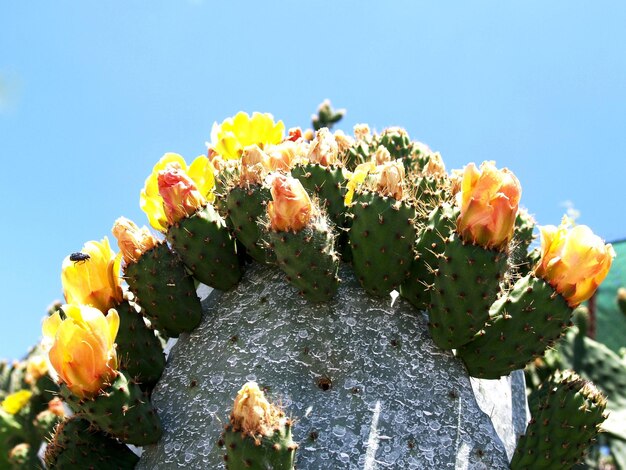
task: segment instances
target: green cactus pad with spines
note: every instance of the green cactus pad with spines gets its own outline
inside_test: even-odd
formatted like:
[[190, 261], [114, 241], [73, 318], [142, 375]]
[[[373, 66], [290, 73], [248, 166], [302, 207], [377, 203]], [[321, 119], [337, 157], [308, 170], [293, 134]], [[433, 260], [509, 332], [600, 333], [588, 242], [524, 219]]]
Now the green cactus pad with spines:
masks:
[[352, 262], [355, 273], [361, 284], [370, 295], [379, 296], [386, 296], [395, 289], [408, 277], [414, 256], [414, 247], [416, 236], [416, 229], [414, 225], [416, 214], [415, 208], [408, 203], [397, 201], [392, 198], [381, 196], [374, 192], [356, 192], [351, 210], [353, 217], [352, 226], [349, 233], [349, 241], [352, 253]]
[[532, 418], [526, 430], [526, 434], [520, 438], [510, 466], [511, 470], [530, 469], [548, 469], [552, 470], [569, 469], [582, 460], [587, 449], [596, 436], [605, 417], [606, 398], [597, 390], [593, 384], [582, 379], [576, 374], [569, 371], [556, 374], [543, 384], [535, 407], [531, 410]]
[[541, 356], [547, 348], [554, 344], [569, 324], [572, 311], [563, 297], [556, 293], [552, 287], [542, 279], [527, 275], [517, 281], [511, 290], [504, 296], [498, 299], [491, 307], [488, 325], [476, 335], [474, 339], [457, 350], [457, 355], [462, 358], [471, 376], [489, 379], [496, 379], [524, 366], [535, 358]]
[[44, 410], [37, 414], [34, 420], [34, 428], [37, 434], [38, 439], [44, 441], [48, 441], [52, 435], [55, 427], [63, 418], [49, 410]]
[[60, 394], [69, 407], [78, 415], [83, 417], [101, 430], [121, 440], [122, 442], [139, 446], [156, 443], [161, 438], [162, 430], [160, 421], [155, 411], [151, 406], [148, 395], [141, 390], [138, 385], [132, 382], [126, 372], [120, 371], [112, 383], [93, 398], [79, 398], [72, 394], [66, 386], [62, 385], [60, 389]]
[[609, 397], [609, 409], [614, 410], [626, 408], [626, 362], [620, 356], [603, 344], [593, 340], [580, 333], [576, 327], [568, 330], [563, 340], [559, 343], [558, 352], [558, 360], [560, 368], [570, 368], [574, 370], [585, 379], [591, 381], [603, 392]]
[[15, 446], [9, 453], [9, 462], [11, 470], [38, 470], [43, 468], [37, 454], [37, 450], [27, 443], [22, 443]]
[[418, 309], [423, 310], [427, 309], [432, 301], [430, 291], [434, 282], [434, 271], [438, 265], [438, 257], [444, 250], [444, 241], [450, 234], [454, 227], [458, 212], [454, 207], [448, 204], [444, 204], [435, 208], [430, 214], [424, 226], [419, 229], [415, 245], [416, 256], [411, 263], [409, 276], [400, 287], [400, 294]]
[[215, 209], [212, 205], [208, 204], [191, 216], [183, 219], [170, 227], [167, 233], [167, 239], [197, 280], [211, 287], [221, 290], [227, 290], [233, 287], [238, 283], [241, 276], [241, 269], [235, 247], [235, 239], [227, 228], [225, 220]]
[[330, 299], [336, 292], [339, 280], [337, 276], [339, 265], [339, 257], [335, 250], [335, 234], [324, 216], [319, 216], [298, 232], [277, 232], [270, 230], [268, 234], [269, 242], [276, 256], [278, 266], [286, 273], [290, 283], [300, 289], [305, 298], [312, 301], [325, 301]]
[[160, 377], [165, 367], [165, 357], [159, 340], [156, 336], [154, 330], [147, 326], [141, 313], [132, 305], [127, 300], [115, 307], [119, 315], [120, 323], [116, 339], [119, 368], [127, 371], [132, 378], [148, 388], [154, 386]]
[[317, 164], [296, 164], [291, 171], [291, 175], [300, 181], [309, 194], [318, 196], [320, 205], [326, 212], [333, 223], [340, 227], [346, 227], [344, 198], [346, 193], [345, 180], [342, 168], [338, 166], [333, 166], [327, 167]]
[[271, 198], [270, 192], [268, 188], [261, 185], [251, 185], [247, 187], [240, 187], [236, 186], [231, 189], [225, 198], [229, 217], [234, 232], [237, 238], [245, 247], [248, 254], [257, 261], [262, 263], [274, 261], [271, 252], [265, 247], [261, 241], [261, 231], [258, 224], [258, 219], [266, 214], [266, 204]]
[[476, 333], [482, 329], [489, 318], [489, 308], [496, 298], [501, 280], [507, 267], [506, 253], [463, 242], [454, 231], [450, 237], [444, 240], [444, 252], [439, 257], [439, 262], [434, 281], [434, 287], [431, 291], [431, 306], [429, 314], [429, 330], [435, 343], [443, 349], [455, 349], [471, 341]]
[[386, 148], [389, 152], [392, 160], [401, 159], [405, 165], [405, 169], [408, 171], [411, 165], [411, 159], [409, 158], [412, 152], [413, 144], [407, 132], [403, 129], [395, 127], [384, 129], [379, 138], [379, 144]]
[[284, 418], [280, 426], [269, 435], [260, 435], [252, 437], [234, 429], [230, 423], [223, 432], [222, 439], [226, 449], [225, 464], [227, 470], [294, 470], [295, 453], [297, 446], [292, 439], [290, 419]]
[[346, 150], [344, 154], [339, 157], [344, 164], [345, 168], [353, 172], [357, 166], [363, 163], [370, 161], [371, 157], [379, 146], [377, 137], [371, 135], [362, 140], [358, 140], [350, 147]]
[[512, 270], [520, 277], [527, 275], [534, 265], [536, 260], [529, 255], [529, 247], [534, 239], [535, 219], [524, 209], [518, 211], [515, 222], [513, 235], [513, 239], [511, 245], [511, 252], [509, 257]]
[[144, 253], [136, 263], [131, 263], [125, 266], [124, 271], [125, 277], [130, 289], [135, 295], [144, 315], [148, 318], [154, 327], [170, 337], [178, 337], [180, 333], [193, 330], [200, 322], [202, 313], [200, 301], [196, 294], [193, 278], [188, 274], [182, 262], [169, 248], [167, 244], [163, 242]]
[[112, 470], [132, 470], [140, 459], [126, 445], [122, 444], [96, 429], [87, 421], [75, 416], [64, 421], [58, 425], [52, 441], [48, 445], [44, 457], [47, 468], [60, 470], [67, 469]]

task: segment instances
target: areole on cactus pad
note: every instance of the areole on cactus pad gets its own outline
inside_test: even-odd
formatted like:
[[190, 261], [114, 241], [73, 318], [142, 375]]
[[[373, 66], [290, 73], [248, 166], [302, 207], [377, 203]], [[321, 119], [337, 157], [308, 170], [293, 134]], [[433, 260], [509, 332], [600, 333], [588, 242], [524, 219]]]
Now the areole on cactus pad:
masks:
[[[121, 442], [142, 445], [156, 443], [171, 422], [161, 423], [149, 400], [164, 367], [163, 343], [169, 336], [192, 342], [197, 325], [212, 321], [215, 339], [222, 338], [228, 322], [218, 305], [203, 314], [196, 288], [199, 282], [236, 299], [244, 282], [257, 286], [281, 273], [285, 298], [301, 297], [303, 312], [293, 312], [294, 318], [276, 318], [276, 312], [266, 312], [273, 329], [296, 319], [303, 332], [309, 329], [307, 318], [297, 314], [318, 309], [329, 317], [309, 320], [324, 323], [323, 351], [299, 350], [301, 371], [321, 393], [333, 389], [332, 375], [342, 376], [340, 369], [321, 374], [311, 365], [347, 364], [351, 343], [365, 355], [363, 365], [383, 375], [416, 353], [415, 337], [402, 346], [376, 336], [375, 321], [360, 330], [374, 337], [372, 345], [360, 344], [361, 338], [332, 333], [348, 310], [356, 326], [364, 299], [373, 306], [361, 320], [380, 310], [386, 330], [396, 324], [428, 325], [430, 335], [420, 339], [445, 356], [471, 377], [500, 378], [523, 366], [555, 342], [570, 322], [572, 308], [589, 297], [605, 277], [615, 253], [585, 227], [543, 227], [541, 257], [537, 260], [528, 253], [535, 221], [519, 208], [522, 186], [510, 170], [497, 168], [494, 162], [467, 165], [462, 172], [447, 173], [440, 154], [411, 139], [403, 128], [390, 128], [378, 133], [361, 124], [354, 127], [354, 137], [321, 125], [312, 130], [291, 129], [284, 137], [284, 124], [268, 114], [239, 114], [213, 126], [207, 153], [187, 164], [180, 154], [165, 154], [152, 169], [140, 194], [140, 205], [159, 236], [120, 217], [113, 228], [122, 254], [116, 256], [104, 240], [101, 249], [87, 244], [89, 258], [64, 263], [67, 302], [74, 302], [46, 320], [49, 355], [60, 382], [60, 395], [78, 416], [58, 427], [46, 460], [50, 462], [76, 462], [82, 449], [93, 449], [93, 463], [87, 454], [79, 464], [103, 469], [108, 463], [104, 456]], [[231, 416], [229, 402], [205, 412], [229, 422], [222, 435], [211, 435], [211, 445], [225, 444], [226, 468], [290, 469], [307, 467], [313, 447], [322, 453], [335, 446], [339, 434], [302, 444], [292, 441], [307, 414], [290, 418], [289, 402], [282, 407], [271, 405], [251, 376], [280, 399], [282, 390], [271, 390], [277, 371], [268, 372], [264, 361], [243, 372], [236, 367], [240, 357], [251, 353], [240, 349], [237, 332], [213, 354], [216, 361], [226, 354], [241, 383]], [[356, 443], [351, 452], [331, 457], [351, 469], [395, 454], [394, 468], [419, 468], [428, 458], [418, 442], [407, 443], [396, 437], [384, 445]], [[362, 386], [343, 384], [356, 398], [346, 401], [345, 415], [363, 413], [362, 401], [374, 396], [366, 376]], [[414, 430], [421, 419], [439, 430], [436, 412], [425, 416], [396, 403], [403, 428]], [[383, 307], [397, 289], [402, 318], [391, 319]], [[184, 391], [190, 402], [197, 386], [206, 394], [217, 393], [189, 376]], [[317, 408], [315, 421], [346, 432], [350, 419], [333, 426], [334, 415], [318, 418], [324, 408]], [[334, 124], [342, 117], [328, 106], [321, 108], [318, 123]], [[399, 400], [410, 401], [404, 379], [391, 384]], [[242, 326], [263, 312], [263, 298], [254, 313], [240, 318]], [[132, 469], [134, 456], [119, 455], [119, 465]], [[14, 450], [15, 459], [25, 459], [29, 452], [24, 445]], [[298, 443], [310, 455], [298, 463]], [[82, 368], [75, 359], [89, 356], [89, 368]], [[430, 393], [434, 410], [437, 400], [455, 399]], [[162, 379], [156, 386], [158, 394], [169, 388]], [[381, 348], [393, 359], [376, 357]], [[288, 356], [291, 349], [275, 337]], [[209, 353], [196, 361], [213, 361]], [[348, 429], [352, 436], [361, 434], [361, 429]], [[275, 358], [278, 372], [284, 358]], [[341, 349], [342, 358], [332, 356]]]

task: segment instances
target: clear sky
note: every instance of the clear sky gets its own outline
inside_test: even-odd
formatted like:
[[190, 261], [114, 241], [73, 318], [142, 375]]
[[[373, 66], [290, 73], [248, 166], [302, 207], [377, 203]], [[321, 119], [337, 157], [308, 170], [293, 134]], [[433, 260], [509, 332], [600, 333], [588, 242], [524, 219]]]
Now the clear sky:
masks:
[[626, 26], [626, 1], [403, 1], [215, 2], [198, 0], [64, 1], [5, 1], [0, 8], [0, 136], [2, 221], [0, 275], [3, 303], [0, 314], [0, 357], [18, 358], [39, 339], [41, 319], [49, 302], [61, 297], [60, 267], [62, 259], [88, 241], [108, 236], [114, 219], [123, 215], [143, 224], [148, 222], [138, 206], [139, 192], [154, 163], [164, 152], [175, 151], [190, 159], [204, 152], [212, 124], [243, 110], [269, 112], [289, 126], [307, 126], [318, 103], [327, 98], [349, 112], [339, 127], [349, 132], [356, 123], [365, 122], [379, 130], [392, 125], [404, 126], [412, 137], [440, 151], [449, 169], [462, 167], [470, 161], [492, 160], [513, 170], [523, 185], [522, 202], [542, 224], [558, 224], [569, 200], [581, 213], [579, 220], [609, 241], [626, 237]]

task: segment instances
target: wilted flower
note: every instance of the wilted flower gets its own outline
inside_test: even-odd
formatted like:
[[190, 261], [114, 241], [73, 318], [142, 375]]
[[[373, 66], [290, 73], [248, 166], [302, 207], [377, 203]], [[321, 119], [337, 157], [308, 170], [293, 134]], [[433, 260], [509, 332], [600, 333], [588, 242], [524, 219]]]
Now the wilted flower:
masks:
[[325, 167], [335, 164], [337, 162], [339, 149], [335, 138], [328, 128], [321, 128], [316, 133], [316, 135], [309, 148], [308, 158], [311, 163], [315, 163]]
[[590, 298], [607, 275], [615, 255], [612, 245], [606, 244], [586, 226], [578, 225], [572, 228], [570, 220], [565, 216], [560, 226], [546, 226], [540, 227], [541, 239], [541, 258], [535, 269], [535, 274], [545, 280], [566, 299], [569, 305], [573, 307]]
[[90, 305], [100, 310], [105, 311], [123, 301], [123, 294], [120, 276], [121, 254], [116, 255], [112, 250], [106, 236], [100, 242], [94, 241], [87, 242], [82, 249], [82, 253], [89, 255], [89, 260], [76, 262], [71, 261], [69, 256], [65, 258], [62, 264], [62, 284], [66, 303], [83, 304]]
[[231, 416], [231, 421], [236, 428], [247, 435], [268, 434], [277, 423], [282, 416], [282, 412], [268, 401], [258, 386], [256, 382], [247, 382], [241, 389], [236, 396]]
[[397, 160], [392, 162], [388, 162], [380, 166], [377, 187], [378, 191], [383, 195], [392, 197], [397, 200], [401, 200], [403, 196], [403, 183], [405, 175], [404, 166], [402, 162]]
[[126, 264], [137, 262], [140, 257], [146, 252], [155, 247], [159, 242], [152, 234], [146, 226], [140, 228], [132, 221], [122, 216], [116, 220], [112, 229], [112, 233], [116, 237], [120, 251]]
[[59, 377], [68, 387], [72, 393], [79, 397], [89, 397], [94, 395], [108, 384], [117, 374], [117, 357], [114, 343], [119, 327], [119, 317], [116, 310], [110, 309], [106, 316], [100, 311], [92, 307], [81, 305], [64, 305], [62, 309], [67, 317], [63, 320], [58, 312], [44, 320], [42, 329], [44, 336], [52, 339], [53, 345], [49, 352], [49, 357], [52, 365]]
[[483, 162], [479, 171], [472, 162], [465, 167], [461, 188], [457, 196], [457, 204], [460, 208], [460, 215], [457, 221], [457, 230], [464, 240], [487, 248], [500, 249], [507, 245], [512, 236], [521, 193], [521, 187], [515, 175], [507, 169], [498, 170], [492, 162]]

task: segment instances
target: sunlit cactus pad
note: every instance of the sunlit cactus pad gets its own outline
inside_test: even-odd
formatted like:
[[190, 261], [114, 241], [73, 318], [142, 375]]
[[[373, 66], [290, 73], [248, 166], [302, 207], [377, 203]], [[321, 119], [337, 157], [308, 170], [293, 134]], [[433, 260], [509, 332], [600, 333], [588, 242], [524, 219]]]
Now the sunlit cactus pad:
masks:
[[313, 303], [303, 299], [277, 268], [255, 264], [249, 267], [236, 289], [226, 292], [213, 291], [203, 303], [204, 315], [201, 325], [190, 334], [182, 334], [171, 353], [166, 371], [151, 397], [164, 426], [164, 435], [158, 444], [146, 447], [138, 468], [220, 468], [225, 451], [217, 445], [234, 396], [243, 383], [255, 379], [294, 421], [294, 441], [299, 444], [296, 460], [296, 469], [453, 468], [486, 469], [508, 468], [508, 460], [527, 421], [522, 372], [511, 375], [522, 386], [511, 389], [509, 379], [474, 382], [483, 408], [491, 415], [503, 440], [499, 437], [489, 416], [479, 408], [463, 364], [450, 353], [436, 347], [429, 336], [426, 317], [400, 298], [392, 306], [390, 298], [377, 299], [366, 295], [346, 266], [340, 272], [342, 282], [334, 300], [326, 303]]

